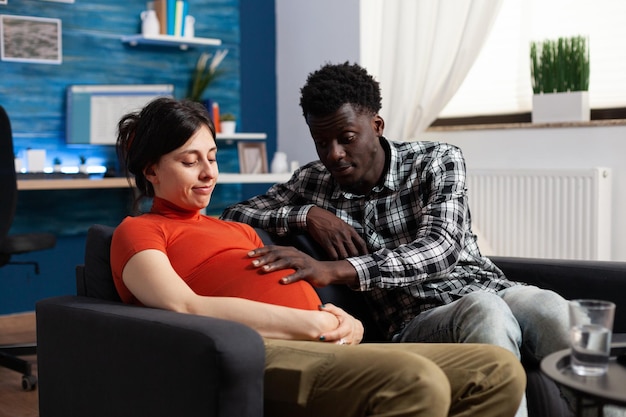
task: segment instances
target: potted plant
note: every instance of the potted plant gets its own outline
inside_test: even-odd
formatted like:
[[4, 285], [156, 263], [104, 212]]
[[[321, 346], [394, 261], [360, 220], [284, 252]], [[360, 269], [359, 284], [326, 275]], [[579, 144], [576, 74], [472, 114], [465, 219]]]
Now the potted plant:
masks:
[[79, 169], [79, 173], [84, 174], [85, 174], [88, 172], [87, 165], [86, 163], [87, 159], [84, 155], [79, 155], [79, 162], [80, 160]]
[[188, 99], [199, 102], [201, 101], [206, 90], [209, 86], [212, 83], [224, 72], [218, 68], [229, 51], [225, 49], [216, 51], [214, 55], [207, 53], [202, 53], [198, 59], [195, 67], [193, 71], [189, 89], [187, 96]]
[[220, 123], [221, 133], [228, 135], [230, 134], [234, 134], [236, 129], [236, 118], [234, 114], [230, 113], [224, 113], [220, 115]]
[[588, 93], [590, 67], [588, 39], [582, 36], [575, 36], [568, 38], [560, 38], [556, 40], [545, 40], [541, 42], [532, 42], [530, 50], [532, 88], [534, 93], [533, 99], [532, 122], [551, 122], [588, 121], [590, 117]]

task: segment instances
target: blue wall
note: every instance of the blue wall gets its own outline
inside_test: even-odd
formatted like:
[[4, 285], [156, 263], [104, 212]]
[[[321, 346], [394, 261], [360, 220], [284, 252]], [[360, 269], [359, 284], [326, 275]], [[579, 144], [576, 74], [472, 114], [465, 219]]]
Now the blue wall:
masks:
[[[65, 165], [77, 165], [79, 153], [88, 156], [90, 165], [116, 159], [111, 147], [77, 146], [65, 146], [65, 95], [68, 84], [174, 84], [176, 97], [184, 97], [197, 59], [201, 52], [214, 50], [212, 48], [191, 48], [184, 52], [177, 48], [148, 46], [132, 47], [121, 42], [121, 36], [135, 34], [140, 30], [140, 12], [145, 9], [146, 0], [80, 0], [72, 4], [30, 0], [15, 0], [0, 8], [0, 13], [61, 19], [62, 23], [63, 64], [58, 65], [6, 62], [1, 61], [0, 103], [5, 107], [12, 121], [16, 150], [20, 155], [26, 147], [46, 148], [49, 166], [54, 157], [60, 157]], [[238, 0], [190, 0], [189, 12], [197, 18], [196, 33], [199, 37], [220, 38], [229, 53], [222, 67], [226, 72], [209, 90], [212, 99], [218, 101], [224, 111], [240, 114], [239, 51], [240, 40]]]
[[[201, 51], [212, 51], [211, 47], [184, 51], [174, 48], [150, 47], [131, 47], [121, 42], [120, 36], [137, 33], [140, 26], [139, 14], [145, 7], [145, 0], [78, 0], [72, 4], [49, 2], [38, 0], [10, 0], [8, 5], [0, 6], [0, 14], [58, 18], [62, 20], [63, 40], [63, 64], [47, 65], [0, 61], [0, 101], [11, 117], [16, 151], [20, 152], [28, 147], [45, 148], [50, 166], [53, 157], [60, 157], [65, 165], [78, 164], [78, 155], [86, 155], [90, 164], [105, 164], [115, 159], [113, 146], [66, 146], [65, 141], [65, 90], [69, 84], [174, 84], [176, 98], [184, 97], [193, 67]], [[0, 314], [33, 310], [36, 300], [50, 296], [74, 293], [74, 267], [83, 262], [85, 231], [89, 224], [98, 223], [114, 225], [124, 216], [129, 205], [129, 195], [122, 190], [102, 190], [98, 191], [23, 191], [19, 192], [18, 211], [11, 233], [41, 230], [52, 231], [58, 235], [57, 246], [51, 250], [14, 257], [16, 261], [37, 260], [41, 266], [41, 274], [35, 276], [31, 267], [11, 265], [0, 268]], [[196, 36], [219, 38], [230, 52], [221, 67], [228, 72], [210, 87], [208, 95], [219, 103], [222, 110], [238, 114], [241, 131], [266, 132], [268, 155], [272, 155], [276, 147], [275, 25], [274, 0], [189, 0], [190, 13], [196, 17]], [[263, 187], [222, 186], [222, 190], [216, 190], [212, 205], [218, 212], [235, 193], [241, 198], [263, 191]], [[223, 158], [234, 158], [235, 152], [225, 149], [218, 154]], [[231, 160], [219, 160], [222, 168], [232, 166]]]

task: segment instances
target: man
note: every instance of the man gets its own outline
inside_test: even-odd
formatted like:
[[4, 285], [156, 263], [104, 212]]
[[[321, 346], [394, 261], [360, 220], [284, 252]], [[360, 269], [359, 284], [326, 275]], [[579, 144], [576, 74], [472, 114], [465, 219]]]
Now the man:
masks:
[[[519, 357], [523, 354], [534, 360], [568, 346], [568, 313], [566, 300], [553, 292], [509, 281], [489, 259], [481, 255], [472, 229], [465, 183], [465, 163], [460, 149], [448, 144], [431, 142], [392, 142], [383, 137], [384, 121], [379, 114], [381, 99], [379, 85], [364, 69], [355, 64], [344, 63], [336, 65], [329, 64], [310, 74], [301, 92], [301, 106], [320, 160], [309, 163], [296, 172], [287, 183], [275, 185], [265, 194], [227, 208], [222, 217], [228, 220], [240, 221], [281, 235], [306, 231], [325, 249], [331, 261], [318, 261], [293, 248], [273, 246], [253, 250], [254, 263], [267, 272], [291, 267], [297, 271], [281, 280], [285, 284], [305, 279], [317, 287], [342, 283], [365, 293], [380, 328], [389, 340], [400, 342], [437, 342], [488, 343], [504, 347]], [[518, 415], [526, 414], [524, 404]]]

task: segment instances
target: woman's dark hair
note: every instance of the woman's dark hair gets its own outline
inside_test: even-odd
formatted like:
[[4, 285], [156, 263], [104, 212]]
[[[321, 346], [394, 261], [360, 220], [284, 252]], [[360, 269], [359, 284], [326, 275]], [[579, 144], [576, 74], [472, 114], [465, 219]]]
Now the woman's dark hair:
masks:
[[142, 110], [124, 115], [118, 123], [118, 134], [116, 148], [120, 163], [126, 169], [129, 182], [133, 176], [139, 193], [134, 200], [133, 211], [137, 212], [141, 199], [145, 197], [154, 197], [154, 190], [152, 184], [145, 179], [144, 170], [151, 165], [157, 163], [162, 156], [184, 145], [195, 132], [203, 125], [207, 126], [211, 133], [215, 138], [215, 128], [206, 109], [202, 104], [187, 100], [178, 101], [172, 98], [162, 97], [154, 100], [145, 106]]
[[305, 120], [309, 114], [323, 116], [336, 112], [342, 105], [350, 103], [357, 112], [378, 113], [381, 107], [381, 96], [379, 84], [365, 69], [356, 64], [345, 63], [341, 64], [327, 64], [309, 75], [305, 84], [301, 89], [301, 97], [300, 102]]

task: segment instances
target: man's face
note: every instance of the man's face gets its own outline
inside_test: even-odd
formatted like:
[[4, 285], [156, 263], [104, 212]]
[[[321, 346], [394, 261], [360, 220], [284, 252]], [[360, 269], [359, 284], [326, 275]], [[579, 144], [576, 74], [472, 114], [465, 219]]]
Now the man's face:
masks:
[[366, 194], [379, 182], [385, 165], [385, 154], [378, 138], [383, 135], [384, 121], [378, 114], [356, 112], [351, 104], [345, 104], [337, 112], [324, 116], [308, 115], [306, 119], [320, 160], [344, 190], [359, 194]]

